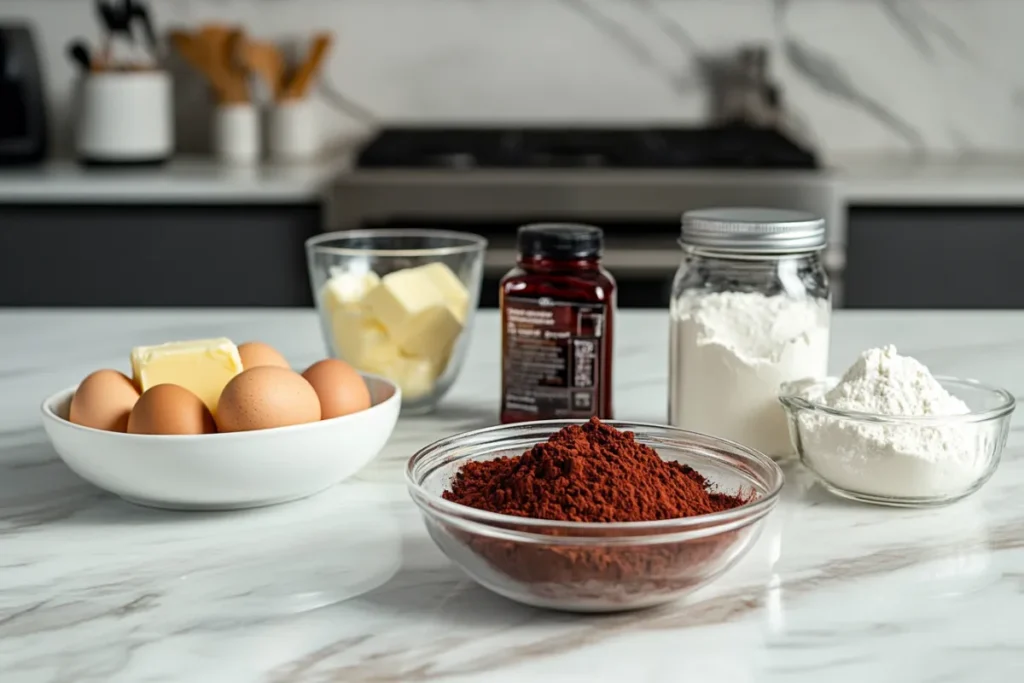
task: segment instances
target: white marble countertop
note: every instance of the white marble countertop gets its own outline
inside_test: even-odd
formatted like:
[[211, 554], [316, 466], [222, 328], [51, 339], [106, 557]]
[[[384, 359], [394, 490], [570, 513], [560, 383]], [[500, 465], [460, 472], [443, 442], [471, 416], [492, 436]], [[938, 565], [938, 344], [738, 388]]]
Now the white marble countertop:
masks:
[[833, 160], [838, 193], [845, 204], [888, 205], [958, 205], [963, 206], [1024, 205], [1024, 157], [912, 158], [885, 155], [845, 157]]
[[[101, 492], [72, 475], [47, 445], [36, 410], [40, 399], [100, 366], [124, 366], [130, 345], [226, 333], [237, 340], [260, 338], [282, 349], [297, 366], [308, 363], [324, 352], [312, 311], [183, 312], [0, 312], [0, 679], [3, 683], [244, 682], [447, 682], [592, 681], [853, 682], [1013, 681], [1024, 677], [1024, 438], [1017, 417], [1004, 460], [993, 479], [976, 496], [942, 510], [901, 510], [862, 506], [835, 500], [791, 465], [782, 501], [750, 555], [714, 584], [665, 609], [591, 618], [533, 610], [492, 595], [463, 576], [431, 543], [405, 491], [401, 469], [414, 450], [443, 435], [495, 422], [499, 387], [496, 315], [481, 315], [464, 372], [436, 416], [403, 419], [381, 456], [354, 479], [307, 501], [245, 513], [185, 514], [137, 508]], [[832, 366], [838, 371], [863, 347], [893, 341], [943, 374], [978, 377], [1024, 393], [1024, 312], [841, 312], [836, 313]], [[620, 418], [663, 422], [666, 403], [666, 315], [625, 311], [618, 321], [616, 399]]]
[[180, 203], [263, 203], [319, 201], [346, 164], [344, 160], [288, 165], [263, 164], [252, 166], [229, 166], [212, 159], [180, 157], [161, 167], [139, 168], [87, 168], [69, 160], [52, 161], [37, 167], [0, 169], [0, 203]]
[[[212, 159], [181, 157], [162, 168], [136, 169], [86, 169], [71, 161], [53, 161], [38, 167], [0, 169], [0, 204], [20, 202], [61, 203], [129, 203], [176, 202], [215, 203], [302, 201], [320, 199], [351, 170], [351, 154], [341, 151], [331, 159], [303, 165], [264, 164], [251, 167], [230, 167]], [[720, 184], [724, 175], [744, 185], [761, 182], [804, 183], [815, 176], [835, 185], [835, 197], [840, 204], [895, 205], [1024, 205], [1024, 157], [934, 158], [915, 159], [904, 156], [868, 155], [830, 158], [828, 169], [819, 174], [802, 171], [732, 171], [689, 169], [671, 170], [611, 170], [596, 176], [591, 171], [557, 171], [560, 178], [570, 177], [577, 183], [600, 186], [612, 183], [627, 187]], [[451, 171], [413, 169], [360, 171], [351, 182], [385, 186], [398, 182], [451, 183]], [[496, 170], [460, 176], [459, 182], [527, 186], [537, 183], [543, 186], [550, 171], [525, 172]]]

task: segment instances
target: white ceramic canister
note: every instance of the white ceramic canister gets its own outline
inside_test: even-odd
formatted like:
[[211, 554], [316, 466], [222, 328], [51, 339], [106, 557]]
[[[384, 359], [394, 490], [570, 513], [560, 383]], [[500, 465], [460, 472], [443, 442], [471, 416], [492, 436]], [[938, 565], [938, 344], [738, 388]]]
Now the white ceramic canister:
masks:
[[319, 149], [319, 128], [317, 124], [316, 111], [308, 97], [303, 99], [289, 99], [275, 102], [269, 113], [269, 129], [268, 142], [271, 160], [283, 162], [292, 162], [307, 161], [315, 157]]
[[80, 85], [76, 137], [76, 151], [81, 161], [98, 164], [144, 164], [165, 162], [174, 152], [173, 93], [171, 80], [167, 72], [159, 70], [97, 72], [86, 74]]
[[250, 103], [219, 104], [214, 111], [213, 141], [216, 156], [222, 161], [232, 164], [254, 164], [259, 161], [261, 154], [261, 140], [258, 110]]

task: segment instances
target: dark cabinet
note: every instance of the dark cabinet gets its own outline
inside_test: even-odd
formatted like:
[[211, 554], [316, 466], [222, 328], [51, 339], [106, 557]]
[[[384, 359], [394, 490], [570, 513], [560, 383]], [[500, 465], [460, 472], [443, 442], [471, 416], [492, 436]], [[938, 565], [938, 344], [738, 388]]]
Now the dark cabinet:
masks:
[[321, 230], [322, 218], [320, 204], [269, 205], [0, 205], [0, 306], [168, 306], [189, 307], [264, 306], [312, 306], [303, 242]]
[[1024, 208], [1017, 207], [852, 207], [848, 212], [846, 262], [843, 276], [844, 304], [846, 308], [934, 309], [940, 308], [987, 309], [1024, 308]]

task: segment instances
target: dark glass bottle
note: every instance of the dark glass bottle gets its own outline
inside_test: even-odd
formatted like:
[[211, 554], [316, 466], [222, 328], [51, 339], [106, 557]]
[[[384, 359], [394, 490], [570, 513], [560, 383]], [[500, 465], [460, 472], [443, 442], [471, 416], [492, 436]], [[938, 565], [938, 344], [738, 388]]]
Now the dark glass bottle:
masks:
[[602, 419], [612, 419], [613, 332], [616, 301], [615, 280], [600, 264], [603, 235], [598, 227], [571, 224], [537, 224], [520, 227], [517, 235], [518, 265], [505, 275], [500, 284], [500, 299], [502, 334], [502, 376], [501, 419], [503, 423], [548, 419], [588, 419], [595, 415]]

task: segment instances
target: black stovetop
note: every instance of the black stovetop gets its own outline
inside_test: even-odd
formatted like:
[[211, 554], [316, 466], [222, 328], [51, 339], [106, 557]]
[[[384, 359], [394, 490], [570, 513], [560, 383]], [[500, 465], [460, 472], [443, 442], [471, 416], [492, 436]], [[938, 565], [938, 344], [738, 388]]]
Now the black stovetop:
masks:
[[659, 128], [584, 129], [578, 128], [472, 128], [436, 127], [384, 129], [362, 149], [357, 159], [360, 168], [428, 168], [459, 170], [484, 169], [681, 169], [689, 168], [728, 169], [815, 169], [819, 167], [815, 154], [790, 140], [776, 130], [736, 126], [683, 129]]

